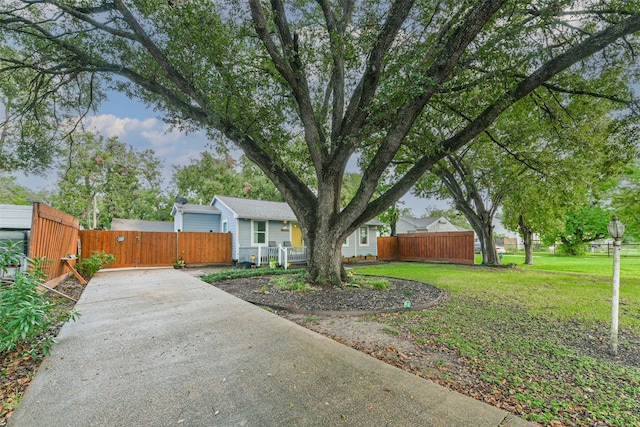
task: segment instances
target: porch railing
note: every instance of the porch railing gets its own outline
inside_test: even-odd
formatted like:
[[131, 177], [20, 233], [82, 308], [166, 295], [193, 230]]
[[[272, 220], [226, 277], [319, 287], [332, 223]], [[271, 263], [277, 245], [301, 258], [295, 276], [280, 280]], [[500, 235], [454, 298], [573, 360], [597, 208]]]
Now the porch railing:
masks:
[[292, 264], [306, 263], [307, 259], [307, 252], [305, 246], [279, 246], [239, 247], [239, 253], [238, 262], [243, 263], [248, 262], [260, 267], [263, 263], [268, 266], [270, 259], [275, 259], [277, 263], [286, 269]]

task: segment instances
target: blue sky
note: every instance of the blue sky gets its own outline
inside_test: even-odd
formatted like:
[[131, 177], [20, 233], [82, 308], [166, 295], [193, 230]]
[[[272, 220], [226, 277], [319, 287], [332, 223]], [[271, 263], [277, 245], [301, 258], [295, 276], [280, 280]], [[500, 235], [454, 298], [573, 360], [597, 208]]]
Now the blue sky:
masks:
[[[204, 133], [200, 132], [185, 134], [178, 131], [170, 131], [167, 125], [160, 120], [153, 110], [147, 108], [144, 104], [127, 98], [124, 94], [117, 92], [109, 92], [109, 97], [100, 107], [96, 115], [88, 116], [84, 123], [87, 131], [101, 134], [108, 137], [115, 136], [122, 142], [130, 145], [139, 150], [152, 149], [163, 163], [165, 182], [167, 186], [169, 182], [173, 166], [181, 166], [188, 165], [192, 159], [197, 159], [202, 151], [206, 151], [209, 142]], [[447, 204], [441, 201], [420, 199], [408, 194], [403, 197], [404, 207], [410, 208], [414, 216], [420, 216], [424, 214], [426, 208], [436, 206], [443, 209], [447, 209]], [[52, 176], [44, 177], [17, 175], [18, 184], [34, 189], [43, 189], [56, 182], [55, 172]], [[241, 154], [239, 150], [233, 156], [238, 158]]]

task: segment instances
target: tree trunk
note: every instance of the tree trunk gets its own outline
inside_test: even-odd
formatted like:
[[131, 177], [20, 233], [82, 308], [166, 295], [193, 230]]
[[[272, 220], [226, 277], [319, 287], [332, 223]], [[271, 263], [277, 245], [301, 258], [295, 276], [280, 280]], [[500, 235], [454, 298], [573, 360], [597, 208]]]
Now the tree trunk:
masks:
[[342, 262], [342, 240], [337, 242], [333, 239], [325, 235], [320, 235], [315, 238], [308, 248], [308, 261], [307, 270], [313, 282], [326, 285], [341, 286], [346, 279], [346, 274]]
[[521, 215], [519, 220], [519, 224], [521, 235], [522, 235], [525, 249], [525, 265], [533, 265], [533, 233], [531, 229], [527, 225], [522, 215]]
[[482, 222], [479, 234], [477, 229], [476, 231], [478, 235], [481, 242], [482, 251], [483, 259], [482, 263], [488, 265], [500, 265], [501, 263], [500, 259], [497, 253], [496, 248], [495, 242], [493, 236], [493, 227], [491, 222]]
[[307, 271], [312, 282], [323, 285], [341, 286], [346, 279], [346, 274], [342, 264], [342, 244], [351, 232], [348, 226], [353, 222], [337, 220], [341, 213], [339, 201], [335, 196], [341, 193], [335, 189], [340, 188], [342, 176], [338, 174], [334, 174], [318, 183], [318, 199], [322, 199], [326, 202], [314, 204], [312, 209], [308, 209], [311, 205], [301, 197], [295, 197], [291, 199], [290, 204], [294, 210], [298, 212], [297, 216], [300, 223], [307, 248]]

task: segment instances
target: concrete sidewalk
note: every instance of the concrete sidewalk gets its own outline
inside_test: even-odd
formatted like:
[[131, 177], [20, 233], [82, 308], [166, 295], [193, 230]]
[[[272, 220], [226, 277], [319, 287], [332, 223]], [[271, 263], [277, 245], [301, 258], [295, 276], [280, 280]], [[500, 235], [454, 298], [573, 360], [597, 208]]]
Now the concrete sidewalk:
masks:
[[30, 426], [444, 426], [519, 426], [532, 425], [503, 411], [446, 389], [356, 351], [243, 301], [180, 271], [162, 268], [158, 270], [132, 270], [100, 273], [91, 280], [76, 307], [82, 314], [78, 320], [63, 327], [51, 354], [44, 361], [9, 423], [9, 427]]

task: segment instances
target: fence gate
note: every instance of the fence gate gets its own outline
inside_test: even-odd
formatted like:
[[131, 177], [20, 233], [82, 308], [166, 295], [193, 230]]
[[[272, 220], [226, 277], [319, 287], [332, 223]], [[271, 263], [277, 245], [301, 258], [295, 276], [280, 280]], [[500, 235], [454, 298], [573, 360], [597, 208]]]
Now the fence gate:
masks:
[[167, 232], [113, 231], [94, 230], [80, 230], [81, 259], [91, 256], [94, 251], [101, 251], [115, 255], [116, 263], [109, 264], [108, 268], [170, 266], [179, 258], [183, 258], [187, 264], [231, 264], [231, 233]]

